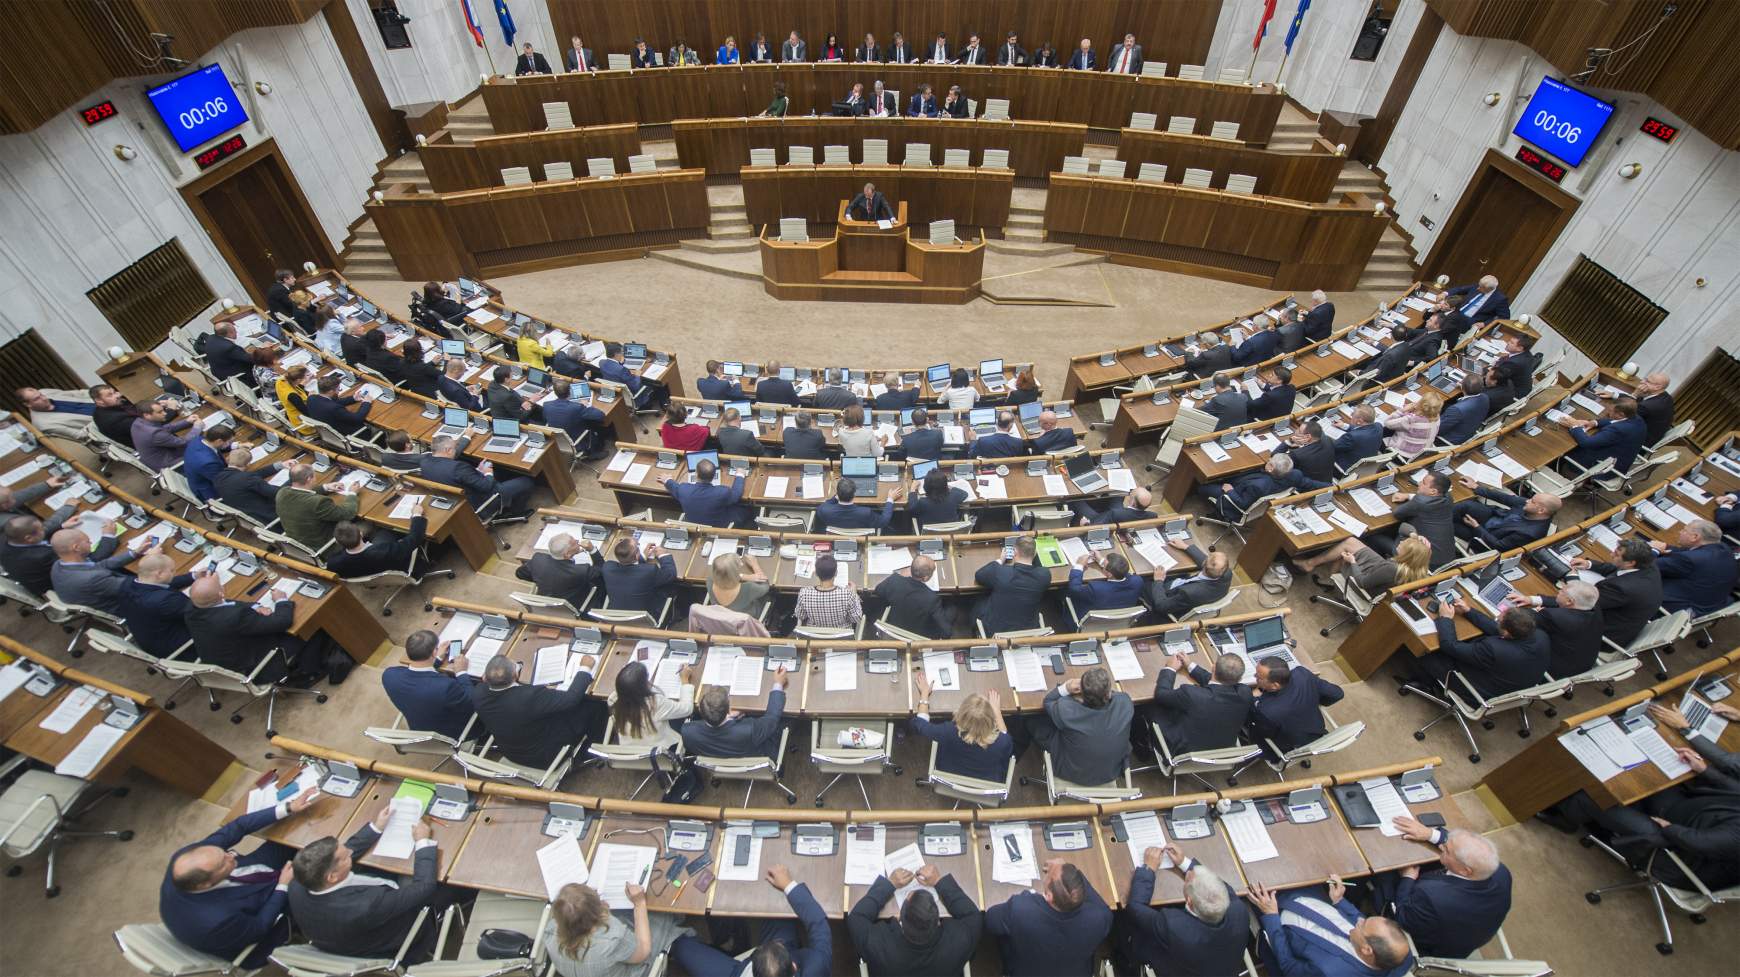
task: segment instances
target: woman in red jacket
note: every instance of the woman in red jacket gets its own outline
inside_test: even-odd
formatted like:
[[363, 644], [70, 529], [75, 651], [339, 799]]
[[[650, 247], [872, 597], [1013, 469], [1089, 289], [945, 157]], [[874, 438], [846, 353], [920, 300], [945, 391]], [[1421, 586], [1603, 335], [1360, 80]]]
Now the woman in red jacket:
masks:
[[706, 446], [710, 433], [707, 424], [688, 424], [686, 412], [682, 406], [673, 403], [667, 406], [666, 413], [667, 420], [660, 428], [661, 441], [664, 447], [685, 452], [703, 450]]

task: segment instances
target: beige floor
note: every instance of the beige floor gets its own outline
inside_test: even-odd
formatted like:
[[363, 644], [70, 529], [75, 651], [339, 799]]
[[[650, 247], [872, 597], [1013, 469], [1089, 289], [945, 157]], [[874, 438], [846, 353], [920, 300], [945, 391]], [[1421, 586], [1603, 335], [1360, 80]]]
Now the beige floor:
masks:
[[[757, 285], [653, 261], [630, 261], [496, 280], [511, 304], [599, 334], [639, 338], [679, 352], [687, 369], [708, 357], [905, 366], [949, 360], [969, 363], [987, 355], [1032, 355], [1049, 390], [1060, 390], [1067, 354], [1136, 342], [1257, 306], [1270, 292], [1115, 266], [1097, 266], [1116, 305], [1101, 309], [997, 307], [981, 302], [961, 308], [775, 303]], [[59, 859], [64, 894], [50, 902], [41, 896], [41, 859], [28, 859], [24, 875], [0, 882], [6, 925], [0, 938], [0, 974], [127, 974], [107, 934], [124, 923], [155, 919], [156, 893], [168, 854], [219, 824], [222, 808], [185, 799], [135, 777], [128, 798], [108, 801], [87, 817], [91, 825], [131, 827], [138, 836], [128, 844], [101, 841], [70, 844]], [[1701, 927], [1676, 917], [1681, 948], [1670, 964], [1656, 955], [1654, 921], [1645, 898], [1627, 893], [1590, 907], [1578, 895], [1585, 889], [1622, 878], [1617, 866], [1536, 823], [1495, 830], [1492, 836], [1516, 876], [1516, 900], [1505, 931], [1517, 956], [1547, 960], [1565, 975], [1733, 973], [1737, 931], [1728, 913]], [[1424, 702], [1398, 698], [1387, 678], [1352, 685], [1333, 713], [1339, 722], [1364, 721], [1369, 729], [1353, 749], [1319, 762], [1312, 773], [1329, 773], [1434, 754], [1445, 757], [1442, 778], [1475, 823], [1490, 829], [1494, 823], [1468, 792], [1484, 772], [1526, 745], [1508, 723], [1480, 736], [1486, 759], [1472, 766], [1455, 731], [1440, 725], [1420, 744], [1409, 734], [1429, 716]], [[281, 709], [277, 724], [282, 734], [373, 755], [360, 730], [393, 719], [373, 668], [361, 668], [321, 706], [301, 699]], [[257, 769], [267, 748], [258, 714], [235, 726], [190, 696], [176, 712]], [[920, 745], [902, 736], [895, 749], [905, 775], [876, 779], [869, 788], [876, 807], [926, 806], [931, 799], [912, 783], [924, 770]], [[1328, 614], [1308, 602], [1313, 586], [1303, 581], [1288, 595], [1297, 633], [1310, 656], [1327, 661], [1346, 629], [1325, 640], [1315, 633]], [[513, 584], [509, 567], [497, 566], [481, 574], [432, 583], [425, 593], [504, 603]], [[79, 666], [161, 696], [168, 684], [125, 661], [85, 656]], [[60, 650], [65, 640], [58, 628], [4, 611], [8, 632], [40, 648]], [[433, 620], [408, 594], [383, 621], [396, 641]], [[585, 772], [566, 785], [585, 792], [626, 797], [634, 782], [626, 775]], [[799, 760], [789, 781], [806, 805], [823, 782]], [[384, 304], [402, 309], [405, 283], [369, 282], [364, 290]], [[1710, 657], [1687, 641], [1670, 662], [1679, 671]], [[1342, 319], [1376, 302], [1378, 296], [1338, 295]], [[609, 512], [610, 502], [585, 483], [574, 504]], [[1042, 787], [1018, 788], [1016, 803], [1043, 803]], [[850, 806], [856, 793], [845, 783], [828, 800]], [[1717, 648], [1733, 648], [1740, 630], [1720, 632]], [[1152, 773], [1140, 779], [1151, 792], [1168, 788]], [[737, 804], [742, 794], [728, 790], [708, 801]], [[515, 526], [502, 534], [516, 544], [527, 529]], [[374, 609], [384, 595], [364, 591], [362, 599]], [[1037, 758], [1030, 755], [1021, 772], [1037, 773]]]

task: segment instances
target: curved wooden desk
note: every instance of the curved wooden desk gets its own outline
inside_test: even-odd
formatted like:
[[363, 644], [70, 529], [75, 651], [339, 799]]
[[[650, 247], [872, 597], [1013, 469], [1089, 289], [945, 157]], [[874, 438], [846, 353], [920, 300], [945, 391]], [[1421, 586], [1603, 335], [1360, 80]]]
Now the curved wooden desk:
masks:
[[931, 304], [964, 304], [979, 295], [985, 249], [984, 238], [950, 245], [936, 245], [914, 239], [906, 225], [907, 204], [901, 202], [892, 228], [883, 229], [873, 222], [854, 221], [845, 216], [846, 202], [841, 202], [833, 236], [801, 242], [781, 241], [766, 227], [760, 238], [764, 286], [770, 296], [792, 300], [908, 302]]

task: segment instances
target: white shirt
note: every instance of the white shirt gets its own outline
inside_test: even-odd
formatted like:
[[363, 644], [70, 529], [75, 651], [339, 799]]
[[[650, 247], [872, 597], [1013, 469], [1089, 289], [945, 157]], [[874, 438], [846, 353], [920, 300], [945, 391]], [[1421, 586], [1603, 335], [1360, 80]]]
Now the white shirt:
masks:
[[939, 42], [935, 49], [934, 60], [939, 61], [945, 60], [946, 56], [944, 43]]
[[[373, 885], [398, 889], [398, 883], [394, 880], [352, 871], [345, 879], [325, 889], [311, 891], [311, 895], [325, 895], [347, 887]], [[426, 848], [437, 846], [437, 842], [432, 838], [426, 838], [414, 842], [413, 854]]]
[[1461, 312], [1464, 316], [1471, 317], [1475, 315], [1483, 305], [1489, 293], [1477, 290], [1474, 296], [1461, 308]]

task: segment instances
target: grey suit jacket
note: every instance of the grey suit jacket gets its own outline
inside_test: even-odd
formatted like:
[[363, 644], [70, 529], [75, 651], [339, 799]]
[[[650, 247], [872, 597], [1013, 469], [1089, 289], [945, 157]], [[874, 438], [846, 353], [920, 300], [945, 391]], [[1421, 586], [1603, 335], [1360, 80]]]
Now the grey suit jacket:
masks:
[[800, 41], [794, 45], [789, 40], [781, 44], [781, 62], [801, 62], [807, 60], [807, 43]]
[[[438, 849], [429, 845], [414, 853], [412, 877], [397, 877], [397, 888], [370, 884], [353, 884], [317, 895], [293, 880], [289, 888], [289, 906], [293, 919], [318, 949], [335, 954], [374, 958], [393, 958], [416, 918], [418, 911], [432, 901], [437, 889]], [[359, 858], [380, 838], [371, 825], [365, 825], [344, 843]], [[406, 962], [418, 962], [419, 956], [414, 950]]]
[[1090, 708], [1075, 697], [1063, 695], [1055, 686], [1043, 701], [1044, 713], [1058, 731], [1050, 750], [1055, 773], [1061, 778], [1084, 785], [1097, 785], [1110, 782], [1123, 771], [1131, 751], [1129, 736], [1134, 710], [1131, 698], [1123, 692], [1114, 693], [1106, 705], [1098, 709]]

